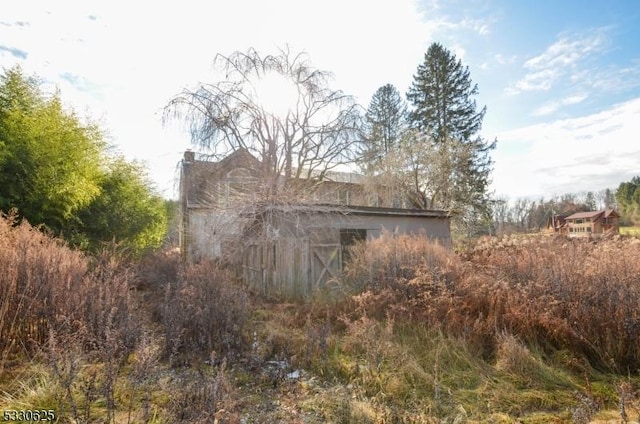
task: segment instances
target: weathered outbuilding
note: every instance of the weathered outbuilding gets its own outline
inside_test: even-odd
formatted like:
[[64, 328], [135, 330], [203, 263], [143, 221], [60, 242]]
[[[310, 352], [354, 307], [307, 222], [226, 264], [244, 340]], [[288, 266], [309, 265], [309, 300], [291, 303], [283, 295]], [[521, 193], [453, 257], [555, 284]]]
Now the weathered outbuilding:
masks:
[[265, 292], [276, 293], [291, 297], [306, 297], [332, 280], [338, 278], [349, 258], [349, 249], [355, 242], [379, 237], [382, 233], [423, 235], [446, 246], [451, 246], [449, 215], [442, 211], [435, 211], [328, 205], [271, 205], [260, 209], [254, 216], [253, 221], [244, 237], [248, 242], [245, 246], [242, 266], [244, 279], [255, 289]]
[[[180, 188], [181, 219], [180, 246], [184, 259], [191, 262], [209, 258], [232, 259], [241, 269], [245, 281], [256, 289], [267, 292], [274, 292], [293, 297], [304, 297], [339, 275], [348, 259], [349, 248], [355, 241], [378, 237], [384, 231], [394, 234], [421, 234], [447, 246], [451, 245], [449, 213], [441, 211], [375, 207], [366, 203], [369, 198], [355, 177], [341, 175], [333, 180], [313, 183], [313, 193], [301, 200], [294, 198], [265, 200], [265, 196], [259, 195], [262, 174], [261, 163], [246, 151], [240, 150], [217, 162], [199, 161], [192, 152], [186, 152], [182, 165]], [[379, 199], [371, 199], [375, 206]]]

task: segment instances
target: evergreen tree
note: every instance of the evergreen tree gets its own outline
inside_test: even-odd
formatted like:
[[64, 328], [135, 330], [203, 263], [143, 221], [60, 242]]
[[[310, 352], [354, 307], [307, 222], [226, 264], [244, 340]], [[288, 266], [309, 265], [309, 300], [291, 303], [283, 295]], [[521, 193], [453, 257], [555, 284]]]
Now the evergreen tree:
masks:
[[466, 142], [470, 140], [481, 128], [482, 123], [486, 110], [485, 106], [478, 112], [473, 96], [478, 94], [477, 85], [472, 85], [468, 68], [462, 66], [461, 61], [456, 59], [455, 55], [438, 43], [433, 43], [429, 48], [422, 64], [418, 66], [417, 73], [408, 92], [407, 97], [413, 108], [410, 114], [410, 119], [413, 126], [422, 132], [427, 134], [437, 142], [450, 138]]
[[407, 128], [407, 109], [405, 103], [396, 87], [390, 84], [383, 85], [374, 93], [365, 116], [361, 156], [361, 161], [365, 169], [375, 172], [379, 170], [379, 166], [382, 159], [398, 146], [400, 140]]
[[632, 178], [630, 182], [624, 182], [620, 184], [615, 194], [616, 202], [620, 210], [624, 222], [636, 224], [640, 223], [640, 175]]
[[603, 199], [604, 206], [606, 209], [615, 208], [616, 204], [616, 200], [614, 195], [611, 189], [608, 188], [604, 190], [603, 197], [602, 195]]
[[58, 94], [47, 96], [42, 92], [37, 79], [25, 77], [20, 68], [16, 67], [0, 75], [0, 210], [6, 211], [17, 207], [20, 216], [28, 219], [32, 224], [44, 224], [55, 233], [59, 233], [78, 211], [87, 206], [99, 193], [99, 167], [104, 146], [100, 130], [94, 125], [81, 122], [76, 115], [65, 111]]
[[107, 159], [105, 172], [100, 182], [101, 192], [88, 206], [79, 212], [73, 229], [71, 238], [73, 243], [90, 250], [98, 250], [108, 243], [115, 242], [137, 255], [151, 249], [160, 247], [168, 230], [168, 213], [163, 199], [149, 189], [152, 185], [143, 166], [138, 163], [131, 163], [120, 157]]
[[[430, 206], [448, 209], [457, 213], [459, 224], [478, 224], [482, 221], [490, 220], [491, 201], [488, 191], [492, 161], [489, 154], [495, 147], [496, 141], [489, 143], [477, 135], [481, 128], [486, 109], [485, 107], [478, 111], [474, 97], [478, 92], [477, 85], [473, 85], [468, 70], [453, 54], [438, 43], [434, 43], [429, 48], [422, 63], [418, 68], [412, 84], [407, 94], [412, 109], [409, 116], [412, 127], [421, 135], [413, 140], [420, 145], [419, 151], [429, 152], [435, 150], [444, 166], [430, 165], [436, 168], [435, 173], [447, 173], [439, 178], [445, 186], [431, 188], [431, 197]], [[426, 186], [433, 186], [433, 183], [425, 182]]]
[[592, 191], [588, 191], [585, 196], [584, 204], [585, 204], [589, 211], [594, 211], [597, 209], [597, 205], [595, 196], [593, 192]]
[[57, 236], [63, 236], [75, 246], [99, 248], [102, 242], [116, 241], [136, 253], [159, 246], [166, 232], [167, 217], [162, 199], [154, 194], [150, 181], [143, 176], [143, 168], [120, 159], [113, 160], [107, 153], [102, 131], [96, 125], [82, 120], [74, 113], [64, 108], [58, 92], [49, 95], [43, 91], [37, 78], [24, 76], [20, 68], [16, 66], [0, 75], [0, 213], [6, 213], [13, 209], [33, 225], [42, 226]]

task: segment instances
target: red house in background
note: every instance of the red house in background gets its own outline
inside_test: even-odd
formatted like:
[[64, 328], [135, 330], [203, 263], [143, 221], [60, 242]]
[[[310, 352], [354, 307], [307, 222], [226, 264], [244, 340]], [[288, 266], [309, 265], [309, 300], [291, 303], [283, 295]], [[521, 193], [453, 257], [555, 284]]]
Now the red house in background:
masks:
[[561, 233], [566, 234], [570, 237], [600, 237], [606, 234], [617, 234], [619, 230], [619, 223], [620, 215], [612, 209], [598, 211], [578, 212], [564, 218], [563, 232]]

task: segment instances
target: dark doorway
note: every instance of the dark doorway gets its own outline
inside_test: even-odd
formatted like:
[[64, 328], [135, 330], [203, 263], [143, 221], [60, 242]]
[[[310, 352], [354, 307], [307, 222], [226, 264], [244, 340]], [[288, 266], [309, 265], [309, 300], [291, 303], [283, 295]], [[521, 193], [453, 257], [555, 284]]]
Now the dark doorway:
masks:
[[358, 242], [366, 240], [367, 236], [367, 229], [340, 229], [340, 241], [342, 252], [342, 267], [344, 270], [345, 264], [349, 263], [351, 251], [351, 247]]

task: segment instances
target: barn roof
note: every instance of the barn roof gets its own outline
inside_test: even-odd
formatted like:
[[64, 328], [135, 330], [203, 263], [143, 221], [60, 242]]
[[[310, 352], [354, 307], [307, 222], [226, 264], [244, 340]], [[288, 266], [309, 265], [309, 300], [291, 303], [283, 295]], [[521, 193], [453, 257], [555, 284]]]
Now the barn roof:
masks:
[[327, 204], [309, 204], [299, 203], [297, 204], [280, 204], [256, 205], [252, 212], [253, 214], [260, 215], [270, 212], [283, 213], [301, 213], [306, 214], [331, 213], [348, 215], [389, 216], [414, 217], [435, 218], [449, 218], [451, 214], [446, 211], [440, 210], [432, 210], [410, 209], [397, 208], [375, 207]]
[[605, 218], [612, 216], [620, 217], [612, 208], [607, 210], [591, 211], [585, 212], [581, 212], [575, 213], [567, 217], [566, 220], [570, 220], [590, 218], [596, 218], [603, 214]]
[[609, 218], [610, 216], [614, 216], [619, 218], [621, 216], [613, 209], [607, 209], [605, 213], [605, 218]]
[[[359, 184], [365, 184], [366, 178], [364, 175], [353, 172], [337, 171], [333, 170], [329, 170], [324, 173], [322, 177], [324, 182], [325, 181], [340, 183]], [[320, 173], [318, 172], [312, 172], [312, 178], [320, 178]]]
[[352, 207], [351, 206], [347, 208], [347, 213], [362, 215], [384, 215], [405, 216], [426, 217], [443, 218], [451, 216], [447, 211], [439, 210], [404, 209], [400, 208], [389, 208], [356, 206]]
[[590, 211], [586, 212], [581, 212], [575, 213], [567, 217], [566, 220], [582, 219], [587, 218], [594, 218], [602, 214], [605, 211]]

